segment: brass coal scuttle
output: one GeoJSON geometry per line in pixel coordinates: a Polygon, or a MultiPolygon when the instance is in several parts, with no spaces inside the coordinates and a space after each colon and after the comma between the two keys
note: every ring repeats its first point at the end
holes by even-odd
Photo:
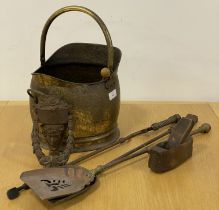
{"type": "Polygon", "coordinates": [[[60,9],[51,15],[44,26],[41,37],[40,54],[41,66],[33,73],[30,87],[27,91],[30,97],[30,110],[33,123],[32,140],[34,151],[40,163],[46,166],[53,166],[62,165],[66,163],[71,153],[84,151],[95,150],[113,142],[119,137],[119,130],[117,126],[117,121],[120,105],[120,90],[117,72],[119,63],[121,58],[121,52],[118,48],[114,47],[108,30],[104,23],[99,16],[92,11],[84,7],[76,6],[69,6],[60,9]],[[71,43],[64,46],[59,49],[47,60],[45,58],[45,50],[46,38],[49,27],[56,17],[62,14],[70,11],[74,11],[86,13],[94,19],[99,25],[105,37],[107,45],[94,44],[90,43],[71,43]],[[42,148],[49,150],[49,156],[44,155],[42,148]]]}

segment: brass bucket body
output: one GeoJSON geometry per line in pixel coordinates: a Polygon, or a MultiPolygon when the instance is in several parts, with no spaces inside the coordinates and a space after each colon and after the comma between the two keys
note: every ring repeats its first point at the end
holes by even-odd
{"type": "Polygon", "coordinates": [[[68,113],[71,113],[72,119],[73,144],[71,150],[72,152],[93,150],[106,145],[115,140],[119,137],[119,130],[117,126],[117,121],[120,105],[120,90],[117,72],[119,63],[121,58],[121,52],[118,48],[113,47],[110,35],[103,21],[93,12],[87,8],[76,6],[69,6],[56,11],[48,20],[44,27],[41,38],[41,67],[32,74],[32,78],[30,88],[27,93],[30,95],[30,110],[33,122],[38,117],[38,126],[37,131],[40,144],[43,148],[50,149],[52,144],[53,151],[63,150],[66,144],[66,138],[68,131],[67,120],[61,119],[60,114],[65,113],[68,106],[68,113]],[[101,28],[105,36],[107,45],[84,43],[73,43],[65,45],[59,49],[45,62],[45,50],[46,36],[50,25],[55,18],[64,13],[70,11],[76,11],[83,12],[94,18],[101,28]],[[40,127],[44,127],[44,130],[51,125],[55,128],[59,125],[65,128],[62,134],[57,135],[57,131],[50,132],[51,136],[45,136],[45,131],[40,127]],[[101,69],[107,69],[109,74],[106,77],[101,74],[101,69]],[[54,141],[54,136],[60,136],[60,141],[54,141]],[[58,117],[54,117],[55,109],[58,117]],[[50,142],[53,137],[53,143],[50,142]],[[51,109],[54,112],[51,114],[51,109]]]}

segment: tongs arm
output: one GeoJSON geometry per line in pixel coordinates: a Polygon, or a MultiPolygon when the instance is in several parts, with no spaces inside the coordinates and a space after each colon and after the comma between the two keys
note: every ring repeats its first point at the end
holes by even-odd
{"type": "Polygon", "coordinates": [[[145,128],[130,134],[125,137],[122,137],[120,138],[115,142],[111,144],[99,149],[89,153],[68,163],[67,165],[74,165],[89,158],[98,154],[106,150],[115,146],[123,143],[129,140],[134,137],[144,134],[148,133],[150,131],[155,131],[160,129],[171,124],[177,123],[181,118],[182,117],[178,114],[176,114],[162,121],[156,123],[150,124],[152,125],[147,128],[145,128]]]}
{"type": "MultiPolygon", "coordinates": [[[[105,171],[118,164],[131,159],[150,152],[151,145],[155,142],[171,133],[171,129],[170,129],[158,136],[142,144],[127,152],[111,161],[103,165],[101,165],[96,168],[91,171],[96,175],[105,171]]],[[[188,137],[189,138],[190,138],[194,135],[200,133],[207,133],[211,130],[211,126],[209,124],[205,123],[199,127],[199,128],[192,131],[191,132],[188,137]]]]}
{"type": "Polygon", "coordinates": [[[140,155],[148,152],[148,147],[153,143],[166,136],[170,133],[170,129],[161,134],[142,144],[138,146],[133,149],[132,149],[120,156],[109,162],[104,165],[99,166],[95,169],[94,170],[95,175],[96,175],[120,163],[130,159],[136,157],[140,155]],[[141,150],[141,152],[137,152],[137,151],[141,150]]]}

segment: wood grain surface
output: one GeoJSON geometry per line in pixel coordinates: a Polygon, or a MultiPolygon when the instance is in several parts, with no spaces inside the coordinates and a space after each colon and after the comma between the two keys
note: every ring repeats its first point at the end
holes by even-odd
{"type": "Polygon", "coordinates": [[[219,117],[219,102],[214,102],[216,103],[210,103],[210,105],[213,110],[218,117],[219,117]]]}
{"type": "MultiPolygon", "coordinates": [[[[209,122],[212,126],[212,131],[208,134],[194,137],[193,157],[174,170],[161,174],[152,173],[147,166],[148,156],[146,155],[136,158],[113,168],[99,176],[96,184],[86,193],[78,197],[61,204],[52,205],[46,202],[40,201],[31,190],[23,192],[20,197],[13,201],[9,201],[6,196],[6,190],[12,187],[18,186],[22,183],[19,177],[22,172],[40,167],[35,157],[32,153],[32,149],[30,136],[32,125],[27,102],[0,102],[0,155],[1,159],[0,164],[1,169],[0,172],[1,183],[0,188],[0,209],[5,210],[9,209],[24,210],[42,210],[46,209],[61,210],[89,210],[93,209],[98,210],[133,210],[137,209],[144,210],[203,210],[219,210],[219,118],[215,115],[217,106],[212,107],[207,103],[173,103],[125,103],[121,105],[119,120],[119,126],[122,136],[126,135],[133,131],[147,127],[153,122],[159,121],[168,117],[173,114],[178,113],[182,115],[189,113],[195,114],[199,116],[199,122],[197,126],[204,122],[209,122]]],[[[159,132],[157,132],[134,138],[129,142],[81,164],[81,165],[91,169],[144,142],[159,132]]],[[[81,155],[82,154],[71,154],[71,160],[81,155]]]]}

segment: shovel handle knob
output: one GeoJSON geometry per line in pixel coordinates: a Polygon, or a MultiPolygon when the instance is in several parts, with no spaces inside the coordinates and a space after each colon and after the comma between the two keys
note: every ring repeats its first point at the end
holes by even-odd
{"type": "Polygon", "coordinates": [[[199,133],[205,134],[203,133],[209,133],[211,129],[211,125],[207,123],[203,123],[199,128],[191,132],[190,136],[191,134],[191,136],[199,133]]]}
{"type": "Polygon", "coordinates": [[[20,194],[19,193],[20,191],[29,189],[29,186],[28,185],[24,183],[24,184],[19,187],[15,187],[8,190],[7,192],[7,196],[9,200],[12,200],[17,198],[20,194]]]}
{"type": "Polygon", "coordinates": [[[206,123],[205,123],[201,125],[199,129],[200,129],[199,132],[202,133],[209,133],[211,129],[211,128],[210,124],[206,123]]]}

